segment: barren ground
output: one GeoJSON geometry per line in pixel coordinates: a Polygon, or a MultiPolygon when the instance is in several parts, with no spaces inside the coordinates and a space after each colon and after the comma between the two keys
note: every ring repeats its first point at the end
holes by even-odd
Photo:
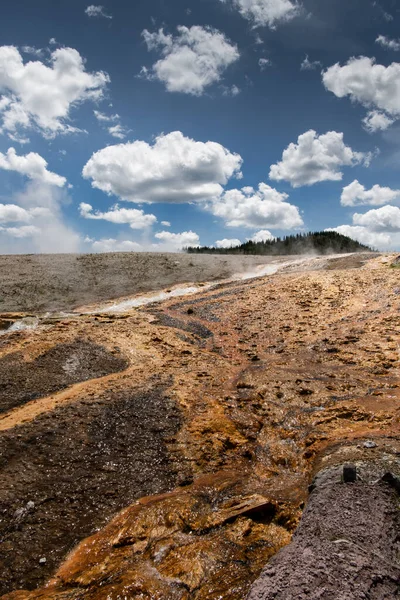
{"type": "MultiPolygon", "coordinates": [[[[312,534],[311,550],[334,556],[345,527],[368,525],[367,512],[379,511],[378,526],[365,535],[363,550],[371,564],[378,545],[383,562],[391,562],[390,580],[374,585],[374,600],[390,599],[397,571],[398,539],[389,537],[397,526],[398,495],[377,482],[386,471],[400,475],[400,394],[399,381],[400,269],[390,267],[393,256],[352,256],[329,260],[315,259],[263,278],[227,282],[185,298],[176,298],[120,313],[103,312],[101,305],[91,314],[52,315],[32,330],[14,331],[0,336],[0,547],[1,592],[9,600],[58,599],[236,600],[273,597],[285,599],[296,597],[268,574],[250,591],[270,558],[286,547],[292,562],[303,548],[304,530],[320,512],[358,496],[349,510],[366,503],[360,518],[343,520],[343,510],[332,510],[326,539],[312,534]],[[349,489],[337,479],[313,492],[302,525],[289,547],[309,496],[308,486],[316,473],[333,472],[345,462],[353,462],[374,477],[349,489]]],[[[136,274],[126,284],[122,269],[117,268],[119,287],[107,286],[107,269],[92,289],[86,282],[80,292],[76,272],[44,292],[44,301],[32,295],[37,274],[26,282],[22,279],[23,257],[18,257],[18,271],[9,269],[3,293],[4,313],[58,310],[128,295],[132,291],[155,289],[152,281],[193,282],[196,278],[159,274],[142,283],[136,274]]],[[[298,564],[298,585],[309,585],[310,598],[317,598],[324,585],[334,585],[332,599],[346,592],[339,577],[322,567],[304,583],[301,577],[308,567],[306,561],[298,564]]],[[[232,261],[226,272],[217,269],[216,257],[196,256],[198,277],[207,280],[244,269],[232,261]],[[214,270],[201,277],[203,259],[214,270]]],[[[352,576],[365,579],[365,562],[355,556],[352,576]]],[[[353,560],[347,544],[339,550],[344,562],[353,560]]],[[[282,561],[274,573],[285,573],[285,563],[278,554],[273,560],[282,561]]],[[[0,314],[6,324],[23,316],[0,314]]],[[[182,261],[182,255],[167,255],[165,261],[182,261]]],[[[104,258],[105,263],[118,264],[116,255],[104,258]]],[[[64,258],[64,262],[77,265],[78,257],[64,258]]],[[[147,258],[154,272],[162,268],[147,258]]],[[[38,279],[53,280],[50,273],[38,279]]]]}
{"type": "Polygon", "coordinates": [[[197,255],[170,253],[108,253],[74,255],[70,254],[46,255],[0,255],[0,312],[37,312],[70,310],[79,306],[145,292],[164,289],[172,285],[187,282],[202,282],[228,278],[235,273],[254,270],[257,265],[268,263],[274,260],[270,257],[197,255]]]}

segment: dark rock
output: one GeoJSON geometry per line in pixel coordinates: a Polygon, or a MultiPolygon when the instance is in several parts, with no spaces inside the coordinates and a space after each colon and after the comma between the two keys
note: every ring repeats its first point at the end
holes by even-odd
{"type": "Polygon", "coordinates": [[[367,441],[363,443],[364,448],[372,449],[377,447],[377,444],[374,442],[370,440],[367,440],[367,441]]]}
{"type": "Polygon", "coordinates": [[[353,464],[347,464],[343,466],[343,482],[346,483],[352,483],[356,482],[357,477],[357,473],[356,466],[353,464]]]}
{"type": "Polygon", "coordinates": [[[394,267],[399,267],[400,265],[400,255],[398,256],[392,261],[391,266],[394,267]]]}
{"type": "Polygon", "coordinates": [[[392,473],[389,472],[384,474],[384,475],[381,479],[382,482],[386,483],[396,490],[397,493],[400,494],[400,479],[392,474],[392,473]]]}

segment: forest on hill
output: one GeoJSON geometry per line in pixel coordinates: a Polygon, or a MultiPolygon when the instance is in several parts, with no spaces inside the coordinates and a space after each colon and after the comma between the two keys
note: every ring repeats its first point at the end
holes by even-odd
{"type": "Polygon", "coordinates": [[[291,235],[261,242],[248,241],[238,246],[223,248],[210,247],[206,246],[196,247],[188,247],[184,250],[189,253],[237,254],[264,255],[297,255],[311,253],[315,253],[320,255],[359,252],[364,252],[373,251],[373,249],[350,238],[333,231],[325,231],[321,232],[313,232],[302,234],[291,235]]]}

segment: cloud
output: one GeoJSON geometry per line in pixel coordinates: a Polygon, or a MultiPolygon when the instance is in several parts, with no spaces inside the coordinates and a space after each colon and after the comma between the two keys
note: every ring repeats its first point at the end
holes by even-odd
{"type": "Polygon", "coordinates": [[[125,127],[120,124],[118,124],[108,128],[108,132],[115,138],[122,140],[126,138],[128,131],[125,127]]]}
{"type": "Polygon", "coordinates": [[[264,71],[267,67],[271,66],[271,61],[268,59],[264,58],[260,58],[258,62],[258,64],[260,68],[261,71],[264,71]]]}
{"type": "Polygon", "coordinates": [[[155,234],[155,238],[161,241],[158,243],[152,243],[142,244],[129,240],[118,240],[113,238],[96,240],[90,238],[86,238],[86,242],[91,244],[93,251],[98,252],[141,252],[145,251],[162,252],[170,251],[171,252],[178,252],[188,246],[199,246],[199,236],[192,231],[189,231],[176,234],[164,231],[155,234]]]}
{"type": "Polygon", "coordinates": [[[338,63],[327,69],[323,74],[323,81],[325,88],[333,93],[339,98],[349,96],[352,101],[360,103],[371,110],[363,122],[366,127],[372,131],[379,129],[385,129],[390,125],[388,115],[396,119],[400,117],[400,63],[393,63],[387,67],[377,64],[374,58],[363,57],[351,58],[344,67],[338,63]],[[386,119],[383,114],[387,112],[386,119]]]}
{"type": "Polygon", "coordinates": [[[398,40],[394,40],[382,35],[380,35],[376,38],[375,42],[379,44],[383,47],[390,50],[396,51],[400,51],[400,41],[398,40]]]}
{"type": "Polygon", "coordinates": [[[44,51],[43,49],[39,49],[32,46],[26,45],[21,48],[22,52],[28,54],[35,56],[40,58],[44,56],[44,51]]]}
{"type": "Polygon", "coordinates": [[[14,204],[0,204],[0,223],[24,222],[28,222],[33,218],[30,212],[19,206],[14,204]]]}
{"type": "Polygon", "coordinates": [[[390,247],[398,241],[396,240],[392,240],[391,236],[387,234],[373,232],[362,226],[342,225],[335,228],[326,229],[325,231],[336,231],[336,232],[351,238],[361,243],[369,246],[373,248],[385,249],[390,247]]]}
{"type": "Polygon", "coordinates": [[[168,221],[161,221],[161,225],[165,227],[170,227],[171,225],[172,224],[168,221]]]}
{"type": "Polygon", "coordinates": [[[239,87],[235,85],[233,85],[229,87],[225,86],[221,86],[221,88],[223,91],[223,96],[230,97],[234,97],[238,95],[241,91],[239,87]]]}
{"type": "Polygon", "coordinates": [[[164,231],[155,234],[155,238],[156,238],[166,245],[177,249],[181,249],[188,246],[199,246],[199,235],[191,230],[176,234],[170,232],[164,231]]]}
{"type": "Polygon", "coordinates": [[[93,207],[89,204],[85,203],[81,203],[79,207],[81,216],[86,219],[103,220],[118,224],[128,224],[133,229],[144,229],[150,227],[157,222],[157,218],[151,214],[145,214],[142,210],[121,208],[117,205],[107,212],[103,213],[99,211],[93,212],[93,207]]]}
{"type": "Polygon", "coordinates": [[[250,238],[248,238],[248,241],[252,241],[256,243],[268,241],[272,241],[276,239],[270,231],[266,230],[261,230],[257,232],[250,238]]]}
{"type": "Polygon", "coordinates": [[[108,124],[107,131],[114,137],[121,140],[125,139],[129,132],[130,131],[119,122],[120,118],[119,114],[109,115],[97,110],[93,110],[94,114],[96,118],[100,124],[108,124]],[[111,125],[112,122],[115,125],[111,125]]]}
{"type": "Polygon", "coordinates": [[[22,222],[23,223],[31,222],[35,219],[51,216],[51,212],[48,208],[42,207],[35,207],[26,209],[15,204],[0,204],[0,223],[5,224],[22,222]]]}
{"type": "Polygon", "coordinates": [[[89,5],[85,10],[85,14],[90,17],[100,17],[108,19],[113,19],[112,15],[110,15],[106,13],[104,7],[100,5],[89,5]]]}
{"type": "Polygon", "coordinates": [[[102,98],[106,85],[110,80],[108,75],[102,72],[86,73],[84,61],[78,52],[71,48],[60,48],[52,52],[49,65],[37,60],[24,63],[18,48],[11,46],[1,46],[0,51],[0,93],[4,93],[0,98],[1,132],[13,135],[19,129],[37,129],[45,138],[52,138],[58,135],[81,131],[67,123],[72,108],[86,101],[96,101],[102,98]]]}
{"type": "Polygon", "coordinates": [[[323,65],[320,61],[310,61],[308,56],[307,54],[301,64],[300,69],[300,70],[304,71],[315,70],[323,65]]]}
{"type": "Polygon", "coordinates": [[[141,245],[135,242],[128,240],[118,240],[111,238],[107,239],[104,239],[93,241],[92,246],[93,251],[101,253],[108,252],[136,252],[144,250],[141,245]]]}
{"type": "Polygon", "coordinates": [[[34,226],[22,226],[18,227],[8,227],[6,228],[0,227],[0,233],[7,235],[13,238],[19,239],[30,238],[41,234],[41,230],[34,226]]]}
{"type": "Polygon", "coordinates": [[[218,240],[215,242],[215,246],[222,249],[236,247],[241,245],[241,241],[238,239],[228,239],[224,238],[226,239],[218,240]]]}
{"type": "MultiPolygon", "coordinates": [[[[279,24],[290,21],[300,13],[301,8],[299,4],[290,0],[230,0],[233,6],[236,8],[243,17],[252,22],[255,27],[267,26],[273,29],[279,24]]],[[[229,0],[219,0],[225,4],[229,0]]]]}
{"type": "Polygon", "coordinates": [[[6,154],[0,153],[0,169],[17,172],[28,177],[30,179],[56,186],[63,187],[67,181],[65,177],[60,176],[47,170],[47,163],[43,157],[36,153],[32,152],[24,156],[17,155],[14,148],[9,148],[6,154]]]}
{"type": "Polygon", "coordinates": [[[371,205],[380,206],[396,200],[400,197],[400,190],[393,190],[388,187],[382,187],[378,185],[374,185],[369,191],[355,179],[351,184],[343,188],[341,199],[342,206],[371,205]]]}
{"type": "Polygon", "coordinates": [[[93,110],[94,114],[97,120],[100,122],[110,123],[119,121],[120,117],[118,114],[110,115],[108,115],[100,111],[96,110],[93,110]]]}
{"type": "Polygon", "coordinates": [[[144,66],[141,72],[141,76],[151,80],[157,80],[163,82],[168,92],[180,92],[198,96],[202,95],[207,87],[221,80],[223,72],[240,57],[238,48],[227,39],[224,34],[213,28],[209,27],[193,26],[189,28],[182,26],[177,26],[177,36],[165,34],[163,29],[152,33],[145,29],[142,34],[149,50],[160,50],[162,57],[149,70],[144,66]]]}
{"type": "Polygon", "coordinates": [[[241,227],[252,228],[267,227],[281,229],[289,229],[303,225],[303,222],[297,207],[286,202],[288,195],[277,191],[264,183],[260,183],[257,192],[251,187],[245,187],[240,190],[234,189],[226,191],[216,200],[210,203],[207,207],[215,216],[222,218],[228,227],[241,227]]]}
{"type": "Polygon", "coordinates": [[[25,145],[30,143],[30,139],[26,137],[18,135],[19,134],[13,134],[9,133],[8,136],[11,141],[18,143],[22,145],[25,145]]]}
{"type": "Polygon", "coordinates": [[[83,177],[92,180],[92,187],[99,189],[110,195],[115,195],[121,199],[138,203],[184,203],[200,201],[208,201],[219,196],[228,180],[234,176],[240,178],[242,160],[240,156],[229,151],[220,144],[213,142],[197,142],[178,131],[158,136],[152,145],[142,141],[109,146],[93,154],[83,170],[83,177]]]}
{"type": "Polygon", "coordinates": [[[383,131],[389,128],[396,120],[384,113],[376,110],[372,110],[374,111],[370,111],[362,121],[364,127],[369,133],[373,133],[379,130],[383,131]]]}
{"type": "Polygon", "coordinates": [[[340,181],[343,175],[340,169],[345,166],[352,167],[359,164],[369,165],[373,155],[354,151],[343,143],[343,133],[332,131],[319,135],[312,129],[298,137],[297,144],[292,143],[284,150],[281,161],[271,166],[269,175],[270,179],[279,181],[286,180],[295,188],[324,181],[340,181]]]}
{"type": "Polygon", "coordinates": [[[57,252],[70,253],[79,252],[81,248],[81,238],[70,226],[65,223],[62,209],[63,205],[71,202],[67,192],[53,185],[46,184],[40,181],[31,181],[26,186],[24,190],[14,195],[12,199],[13,205],[2,205],[7,207],[0,210],[4,218],[11,222],[14,217],[15,222],[29,223],[29,225],[6,227],[0,227],[0,252],[5,254],[38,252],[43,253],[53,253],[57,252]],[[15,206],[21,210],[16,210],[15,206]]]}
{"type": "Polygon", "coordinates": [[[377,209],[373,209],[364,214],[355,213],[353,216],[353,223],[356,225],[362,226],[373,232],[400,232],[400,208],[393,206],[387,205],[377,209]]]}

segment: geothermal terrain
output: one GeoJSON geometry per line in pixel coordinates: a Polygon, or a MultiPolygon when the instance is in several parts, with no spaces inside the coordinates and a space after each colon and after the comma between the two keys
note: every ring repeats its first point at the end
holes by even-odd
{"type": "Polygon", "coordinates": [[[400,384],[399,380],[400,272],[393,255],[359,254],[336,257],[260,257],[112,254],[91,256],[0,256],[0,593],[6,600],[89,600],[133,598],[148,600],[366,599],[381,600],[399,597],[400,384]]]}

